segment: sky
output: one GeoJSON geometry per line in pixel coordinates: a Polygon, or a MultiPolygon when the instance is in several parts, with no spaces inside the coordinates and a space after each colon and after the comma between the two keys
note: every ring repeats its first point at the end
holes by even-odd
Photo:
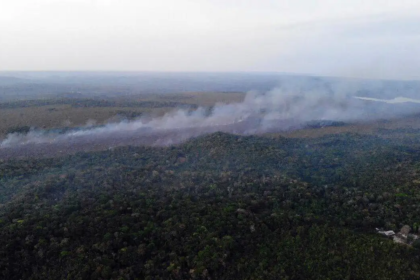
{"type": "Polygon", "coordinates": [[[44,0],[0,0],[0,71],[26,70],[31,71],[71,70],[84,71],[192,71],[215,72],[279,72],[334,76],[391,79],[420,79],[420,1],[416,0],[259,0],[44,0]]]}

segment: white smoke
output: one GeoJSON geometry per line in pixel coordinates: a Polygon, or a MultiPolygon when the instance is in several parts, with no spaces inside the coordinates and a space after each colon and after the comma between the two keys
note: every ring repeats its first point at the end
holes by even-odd
{"type": "Polygon", "coordinates": [[[61,133],[42,130],[32,130],[25,134],[12,133],[7,135],[5,139],[0,142],[0,148],[11,148],[26,145],[71,143],[75,145],[79,143],[87,144],[104,143],[111,146],[129,144],[167,145],[182,142],[192,137],[217,131],[222,131],[243,134],[262,133],[270,131],[281,131],[300,128],[307,122],[317,120],[344,121],[357,121],[396,116],[400,111],[379,110],[375,107],[369,98],[354,98],[354,92],[349,92],[344,86],[336,86],[333,90],[329,89],[291,86],[287,85],[262,94],[257,92],[249,92],[242,103],[224,104],[216,104],[212,109],[201,107],[193,111],[183,109],[179,109],[168,113],[161,117],[151,118],[144,117],[134,120],[109,123],[102,126],[92,126],[91,122],[87,126],[61,133]]]}
{"type": "Polygon", "coordinates": [[[382,99],[366,97],[362,97],[356,96],[355,98],[362,100],[372,101],[388,103],[389,104],[408,103],[420,103],[420,101],[419,99],[415,99],[403,97],[398,97],[391,99],[382,99]]]}

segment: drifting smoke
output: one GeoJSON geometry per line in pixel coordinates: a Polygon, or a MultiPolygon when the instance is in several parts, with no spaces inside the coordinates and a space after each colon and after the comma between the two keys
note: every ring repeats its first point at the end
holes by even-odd
{"type": "Polygon", "coordinates": [[[420,101],[419,99],[415,99],[402,97],[398,97],[391,99],[383,99],[364,97],[360,97],[356,96],[355,98],[362,100],[373,101],[382,102],[390,104],[405,103],[420,103],[420,101]]]}
{"type": "Polygon", "coordinates": [[[372,102],[373,98],[354,98],[356,92],[345,91],[343,86],[328,87],[328,90],[308,87],[290,87],[286,85],[262,94],[257,92],[251,92],[247,94],[243,102],[231,104],[217,104],[212,108],[199,108],[193,111],[182,109],[176,110],[157,118],[148,118],[144,117],[136,120],[111,123],[98,127],[87,126],[62,133],[39,130],[32,130],[25,134],[10,133],[0,144],[0,149],[22,149],[26,147],[28,151],[36,146],[50,147],[60,151],[64,149],[78,150],[78,146],[94,146],[98,148],[105,148],[123,145],[153,145],[163,146],[182,142],[190,138],[209,133],[220,131],[246,135],[289,130],[303,128],[307,122],[324,120],[350,122],[398,116],[407,111],[406,109],[384,107],[378,106],[378,102],[372,102]]]}

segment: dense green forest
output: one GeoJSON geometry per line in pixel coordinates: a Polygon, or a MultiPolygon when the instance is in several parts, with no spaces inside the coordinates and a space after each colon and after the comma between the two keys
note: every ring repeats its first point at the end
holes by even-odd
{"type": "Polygon", "coordinates": [[[418,233],[420,220],[420,131],[383,131],[377,135],[340,134],[311,139],[293,139],[278,137],[241,136],[217,133],[193,139],[182,145],[163,148],[141,147],[123,147],[101,152],[80,153],[66,157],[0,161],[0,279],[420,279],[420,250],[417,246],[401,245],[376,233],[375,227],[398,231],[405,224],[418,233]]]}

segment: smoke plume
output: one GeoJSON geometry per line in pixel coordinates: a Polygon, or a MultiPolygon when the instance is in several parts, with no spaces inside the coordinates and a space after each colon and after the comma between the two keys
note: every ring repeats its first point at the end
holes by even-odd
{"type": "Polygon", "coordinates": [[[68,149],[73,151],[84,150],[88,147],[93,147],[97,149],[110,148],[122,145],[143,145],[162,146],[180,143],[190,138],[209,133],[220,131],[245,135],[269,132],[275,132],[303,128],[307,122],[327,120],[331,121],[352,122],[373,120],[381,118],[391,118],[409,112],[416,111],[417,107],[403,108],[399,105],[374,102],[374,98],[354,97],[361,90],[349,91],[347,87],[339,84],[327,87],[311,86],[301,86],[286,84],[280,87],[264,93],[254,92],[249,92],[241,103],[225,104],[217,104],[211,108],[201,107],[195,110],[178,109],[156,118],[144,117],[135,120],[110,123],[100,126],[87,126],[62,132],[54,132],[34,129],[25,134],[13,133],[8,135],[0,144],[0,150],[25,150],[27,154],[33,153],[32,149],[54,150],[55,152],[66,153],[68,149]]]}

